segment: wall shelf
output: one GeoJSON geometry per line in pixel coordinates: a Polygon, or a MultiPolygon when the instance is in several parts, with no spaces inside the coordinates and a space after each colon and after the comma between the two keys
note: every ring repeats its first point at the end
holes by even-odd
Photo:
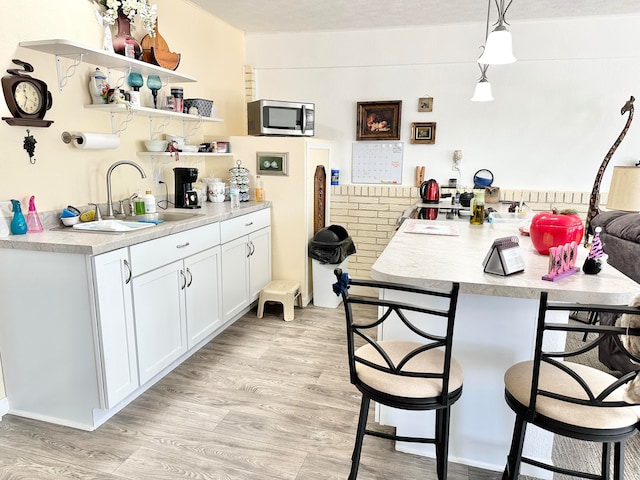
{"type": "Polygon", "coordinates": [[[73,41],[62,39],[18,42],[20,47],[54,55],[56,59],[56,67],[58,75],[58,87],[61,92],[66,83],[68,78],[74,74],[76,66],[83,62],[109,69],[122,70],[139,73],[143,75],[158,75],[168,83],[193,82],[197,81],[194,77],[186,75],[152,64],[84,45],[73,41]],[[74,62],[63,75],[61,71],[60,57],[72,58],[74,62]]]}
{"type": "MultiPolygon", "coordinates": [[[[202,152],[178,152],[180,157],[215,157],[232,156],[232,153],[224,153],[202,152]]],[[[175,156],[175,152],[174,154],[167,152],[157,152],[139,151],[136,155],[143,157],[168,157],[175,156]]]]}
{"type": "Polygon", "coordinates": [[[112,113],[126,113],[131,112],[152,118],[167,117],[178,119],[189,122],[222,122],[225,120],[214,117],[206,117],[165,110],[151,108],[149,107],[128,107],[123,104],[90,104],[83,107],[87,109],[112,113]]]}

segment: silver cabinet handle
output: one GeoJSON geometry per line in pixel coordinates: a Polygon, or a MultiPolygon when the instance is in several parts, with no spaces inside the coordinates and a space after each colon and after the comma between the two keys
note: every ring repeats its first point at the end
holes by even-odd
{"type": "Polygon", "coordinates": [[[251,256],[251,247],[250,242],[245,244],[247,255],[246,253],[246,258],[247,258],[251,256]]]}
{"type": "Polygon", "coordinates": [[[252,241],[249,241],[250,249],[250,256],[252,256],[254,254],[255,250],[255,246],[252,241]]]}
{"type": "Polygon", "coordinates": [[[248,227],[254,224],[252,223],[254,222],[248,222],[250,223],[245,223],[245,226],[248,227]]]}
{"type": "Polygon", "coordinates": [[[185,244],[176,245],[176,248],[184,248],[190,245],[190,243],[188,242],[183,243],[185,244]]]}
{"type": "Polygon", "coordinates": [[[129,284],[132,278],[132,271],[131,266],[130,266],[128,261],[126,259],[122,261],[127,268],[128,272],[128,277],[125,282],[125,284],[129,284]]]}
{"type": "Polygon", "coordinates": [[[187,288],[191,286],[193,279],[192,274],[189,268],[187,268],[188,278],[189,276],[188,284],[186,286],[187,288]]]}
{"type": "Polygon", "coordinates": [[[182,286],[181,285],[181,290],[184,290],[186,288],[187,284],[187,280],[184,272],[182,271],[184,270],[179,270],[180,274],[182,277],[184,282],[182,286]]]}

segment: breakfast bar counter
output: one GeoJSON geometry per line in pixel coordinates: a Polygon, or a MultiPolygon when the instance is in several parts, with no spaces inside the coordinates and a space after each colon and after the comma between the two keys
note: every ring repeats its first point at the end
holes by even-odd
{"type": "MultiPolygon", "coordinates": [[[[438,222],[411,219],[404,222],[370,270],[375,280],[434,288],[449,288],[452,282],[460,282],[460,293],[457,307],[453,354],[462,365],[465,377],[462,397],[452,408],[449,461],[500,471],[504,468],[512,433],[514,416],[504,401],[503,373],[513,364],[533,357],[538,301],[541,291],[548,291],[551,300],[588,303],[627,304],[640,290],[640,285],[610,266],[606,266],[598,275],[587,275],[580,271],[555,282],[542,280],[542,276],[548,273],[549,258],[537,253],[528,237],[519,235],[515,223],[484,224],[478,226],[456,221],[438,222]],[[517,236],[525,266],[524,271],[507,276],[484,273],[482,263],[494,240],[505,236],[517,236]],[[453,235],[410,233],[406,230],[427,223],[441,226],[453,235]]],[[[424,434],[430,435],[433,422],[423,418],[433,412],[403,412],[382,407],[379,411],[379,423],[396,426],[398,435],[419,436],[424,425],[424,434]]],[[[525,451],[529,456],[550,461],[553,436],[532,426],[528,429],[525,451]]],[[[398,450],[434,457],[433,445],[397,443],[398,450]]],[[[524,466],[521,474],[547,478],[549,473],[524,466]]],[[[378,333],[384,340],[400,338],[392,328],[378,333]]],[[[581,268],[587,254],[586,248],[579,247],[577,266],[581,268]]],[[[385,298],[396,298],[392,291],[381,291],[385,298]]]]}

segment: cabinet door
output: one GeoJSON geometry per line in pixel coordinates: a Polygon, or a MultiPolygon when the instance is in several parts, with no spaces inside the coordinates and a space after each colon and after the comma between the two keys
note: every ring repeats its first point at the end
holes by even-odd
{"type": "Polygon", "coordinates": [[[188,348],[190,349],[222,324],[221,281],[220,247],[215,247],[185,259],[185,272],[187,277],[186,302],[188,348]]]}
{"type": "Polygon", "coordinates": [[[250,294],[249,303],[259,298],[260,291],[271,281],[271,229],[268,227],[252,233],[249,237],[249,242],[251,255],[249,256],[250,265],[249,269],[250,273],[250,294]]]}
{"type": "Polygon", "coordinates": [[[183,262],[181,260],[139,276],[133,279],[133,292],[140,384],[144,384],[170,364],[187,350],[186,332],[185,301],[184,290],[187,284],[187,277],[183,269],[183,262]]]}
{"type": "Polygon", "coordinates": [[[128,250],[125,248],[93,257],[98,333],[102,363],[102,377],[104,384],[105,408],[111,408],[133,391],[139,386],[138,378],[131,287],[131,271],[128,264],[128,250]]]}
{"type": "Polygon", "coordinates": [[[227,321],[242,310],[248,304],[249,296],[249,262],[250,250],[248,242],[248,237],[246,236],[227,242],[221,246],[222,276],[224,280],[222,285],[223,303],[223,312],[224,320],[227,321]]]}

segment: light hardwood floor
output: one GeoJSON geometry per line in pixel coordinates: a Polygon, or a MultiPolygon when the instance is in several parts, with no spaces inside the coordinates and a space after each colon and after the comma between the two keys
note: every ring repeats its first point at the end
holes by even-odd
{"type": "MultiPolygon", "coordinates": [[[[0,424],[0,480],[28,480],[79,479],[85,480],[240,479],[315,480],[326,479],[345,480],[348,475],[360,397],[356,389],[349,384],[344,343],[344,313],[341,306],[336,309],[310,307],[295,310],[295,321],[282,322],[282,308],[277,305],[267,305],[264,318],[260,319],[251,311],[96,431],[87,432],[7,415],[0,424]]],[[[366,437],[358,480],[436,479],[434,461],[394,451],[391,441],[366,437]]],[[[500,478],[497,473],[450,464],[449,475],[450,480],[479,480],[500,478]]]]}

